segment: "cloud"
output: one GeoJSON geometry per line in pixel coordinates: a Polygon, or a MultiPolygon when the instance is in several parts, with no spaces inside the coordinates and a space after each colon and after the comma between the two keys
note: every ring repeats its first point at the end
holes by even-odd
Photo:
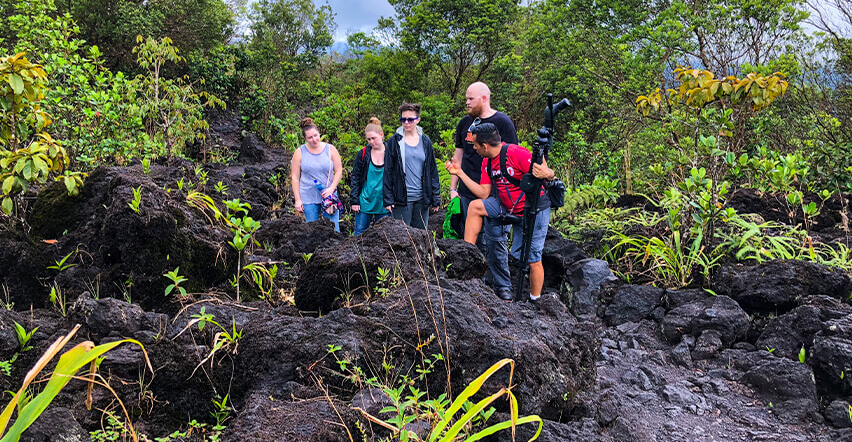
{"type": "MultiPolygon", "coordinates": [[[[335,35],[335,41],[345,41],[348,34],[359,32],[368,32],[377,26],[379,17],[389,17],[394,15],[394,9],[387,0],[327,0],[328,4],[332,7],[336,15],[335,20],[337,27],[335,35]]],[[[315,4],[322,5],[322,1],[316,1],[315,4]]]]}

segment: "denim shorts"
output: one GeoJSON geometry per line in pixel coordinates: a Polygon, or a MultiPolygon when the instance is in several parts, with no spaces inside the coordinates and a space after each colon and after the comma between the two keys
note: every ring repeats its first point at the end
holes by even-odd
{"type": "MultiPolygon", "coordinates": [[[[542,252],[549,225],[550,215],[550,207],[539,211],[536,217],[535,224],[533,231],[528,263],[533,263],[540,262],[542,258],[542,252]]],[[[490,197],[482,200],[489,218],[495,219],[502,213],[508,213],[508,211],[497,198],[490,197]]],[[[520,253],[522,244],[523,232],[523,228],[522,224],[512,225],[513,237],[514,238],[511,252],[513,257],[520,260],[520,253]]],[[[494,225],[486,228],[493,231],[490,236],[494,237],[497,233],[501,236],[507,235],[509,226],[497,226],[492,223],[488,223],[494,225]],[[503,232],[496,232],[500,230],[503,232]]],[[[503,242],[507,239],[502,238],[503,242]]]]}

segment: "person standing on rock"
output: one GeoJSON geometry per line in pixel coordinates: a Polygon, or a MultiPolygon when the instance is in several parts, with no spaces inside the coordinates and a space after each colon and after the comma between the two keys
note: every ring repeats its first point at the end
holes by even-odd
{"type": "Polygon", "coordinates": [[[353,235],[357,236],[367,230],[371,224],[385,217],[391,216],[391,206],[383,200],[389,183],[389,178],[385,171],[386,146],[380,120],[373,116],[365,129],[365,135],[368,144],[360,151],[356,155],[351,176],[351,186],[350,197],[353,202],[352,209],[355,214],[355,227],[353,235]]]}
{"type": "Polygon", "coordinates": [[[429,210],[437,211],[440,201],[440,183],[431,139],[419,127],[421,104],[404,102],[399,108],[401,125],[388,142],[388,160],[390,179],[390,187],[386,187],[385,200],[391,201],[393,217],[404,221],[406,225],[428,230],[429,210]]]}
{"type": "Polygon", "coordinates": [[[337,149],[331,144],[322,142],[320,133],[312,118],[304,118],[299,122],[306,142],[293,153],[291,163],[291,183],[294,195],[296,210],[304,213],[307,223],[319,220],[321,214],[332,221],[335,226],[335,230],[339,233],[339,220],[340,212],[334,204],[324,211],[322,207],[323,199],[336,195],[337,187],[342,177],[342,163],[337,149]]]}
{"type": "MultiPolygon", "coordinates": [[[[519,186],[521,177],[531,171],[535,177],[549,181],[555,178],[555,172],[548,167],[545,160],[540,164],[532,164],[532,153],[519,145],[503,143],[498,128],[493,123],[480,123],[471,128],[471,140],[477,153],[481,156],[480,183],[475,182],[465,171],[460,161],[455,158],[445,166],[449,172],[463,181],[464,185],[478,198],[470,203],[467,214],[464,240],[474,245],[483,225],[487,241],[506,245],[509,224],[513,226],[512,255],[519,259],[524,234],[521,223],[524,210],[525,196],[519,186]]],[[[532,236],[529,261],[530,273],[530,300],[538,300],[545,280],[541,257],[550,217],[550,200],[542,191],[532,236]]],[[[502,262],[490,263],[495,290],[501,299],[513,300],[507,256],[502,262]]]]}
{"type": "MultiPolygon", "coordinates": [[[[497,129],[502,140],[511,144],[518,144],[519,142],[514,124],[507,115],[492,108],[490,102],[491,95],[487,84],[480,82],[475,82],[470,85],[466,91],[466,106],[468,114],[460,120],[455,133],[455,153],[452,161],[458,162],[465,173],[476,184],[480,183],[482,158],[476,151],[472,142],[470,129],[478,124],[487,123],[493,124],[497,129]]],[[[485,256],[488,264],[488,273],[486,277],[502,297],[512,295],[508,293],[502,293],[494,278],[494,274],[500,264],[508,260],[508,252],[505,242],[496,244],[489,244],[487,236],[479,239],[478,246],[485,256]]],[[[451,178],[450,193],[450,198],[460,197],[462,220],[466,220],[468,208],[471,202],[478,198],[463,181],[460,185],[458,176],[454,174],[451,178]]]]}

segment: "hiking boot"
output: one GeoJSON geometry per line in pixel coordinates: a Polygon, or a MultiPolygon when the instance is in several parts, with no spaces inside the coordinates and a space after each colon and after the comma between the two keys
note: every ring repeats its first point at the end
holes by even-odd
{"type": "Polygon", "coordinates": [[[514,299],[514,295],[511,290],[500,290],[502,291],[498,291],[497,296],[501,299],[505,301],[511,301],[514,299]]]}

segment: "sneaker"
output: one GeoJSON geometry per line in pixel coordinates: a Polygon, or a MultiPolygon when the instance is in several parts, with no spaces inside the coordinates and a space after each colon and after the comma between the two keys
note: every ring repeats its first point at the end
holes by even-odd
{"type": "Polygon", "coordinates": [[[511,290],[502,290],[497,293],[497,296],[501,299],[505,301],[511,301],[514,299],[514,295],[511,290]]]}

